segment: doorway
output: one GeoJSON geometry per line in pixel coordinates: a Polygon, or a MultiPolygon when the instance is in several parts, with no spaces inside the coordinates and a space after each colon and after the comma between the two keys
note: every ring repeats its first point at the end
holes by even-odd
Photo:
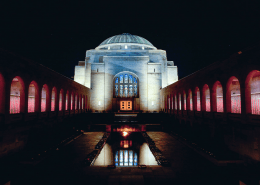
{"type": "Polygon", "coordinates": [[[127,111],[132,110],[132,101],[120,101],[120,110],[127,111]]]}

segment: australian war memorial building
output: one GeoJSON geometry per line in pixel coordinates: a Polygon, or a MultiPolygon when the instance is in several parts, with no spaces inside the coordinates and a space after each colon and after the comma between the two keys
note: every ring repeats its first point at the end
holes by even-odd
{"type": "Polygon", "coordinates": [[[177,66],[174,66],[174,61],[167,61],[166,51],[158,49],[147,40],[139,36],[123,33],[123,34],[110,37],[104,41],[97,47],[95,49],[87,50],[85,60],[79,62],[77,66],[75,66],[75,73],[74,80],[79,83],[91,89],[90,108],[93,112],[99,111],[112,112],[124,111],[147,112],[159,112],[160,102],[160,90],[178,80],[177,66]]]}

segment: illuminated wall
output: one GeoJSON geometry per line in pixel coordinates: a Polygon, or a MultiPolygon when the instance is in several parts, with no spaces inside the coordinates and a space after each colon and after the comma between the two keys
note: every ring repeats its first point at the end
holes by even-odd
{"type": "Polygon", "coordinates": [[[62,111],[63,99],[63,90],[60,90],[59,99],[59,111],[62,111]]]}
{"type": "Polygon", "coordinates": [[[217,112],[221,112],[225,111],[223,109],[223,90],[222,86],[220,82],[217,82],[216,91],[216,99],[217,103],[216,101],[217,107],[217,112]]]}

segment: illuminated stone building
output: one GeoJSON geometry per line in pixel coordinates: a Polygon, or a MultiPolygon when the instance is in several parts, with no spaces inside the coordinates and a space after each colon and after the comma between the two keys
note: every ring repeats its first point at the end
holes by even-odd
{"type": "Polygon", "coordinates": [[[109,112],[116,111],[129,111],[158,112],[160,108],[159,106],[160,98],[160,89],[178,81],[177,68],[172,61],[167,61],[166,51],[158,49],[145,39],[139,36],[123,33],[123,34],[110,37],[104,41],[97,47],[91,50],[87,50],[85,61],[79,61],[78,65],[75,68],[75,73],[74,80],[79,83],[87,87],[91,88],[91,97],[90,104],[92,111],[104,111],[109,112]]]}

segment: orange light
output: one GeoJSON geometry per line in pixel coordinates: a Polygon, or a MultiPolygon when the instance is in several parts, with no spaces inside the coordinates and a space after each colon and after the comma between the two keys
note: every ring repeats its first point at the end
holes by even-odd
{"type": "Polygon", "coordinates": [[[128,132],[124,131],[123,134],[124,137],[128,135],[128,132]]]}

